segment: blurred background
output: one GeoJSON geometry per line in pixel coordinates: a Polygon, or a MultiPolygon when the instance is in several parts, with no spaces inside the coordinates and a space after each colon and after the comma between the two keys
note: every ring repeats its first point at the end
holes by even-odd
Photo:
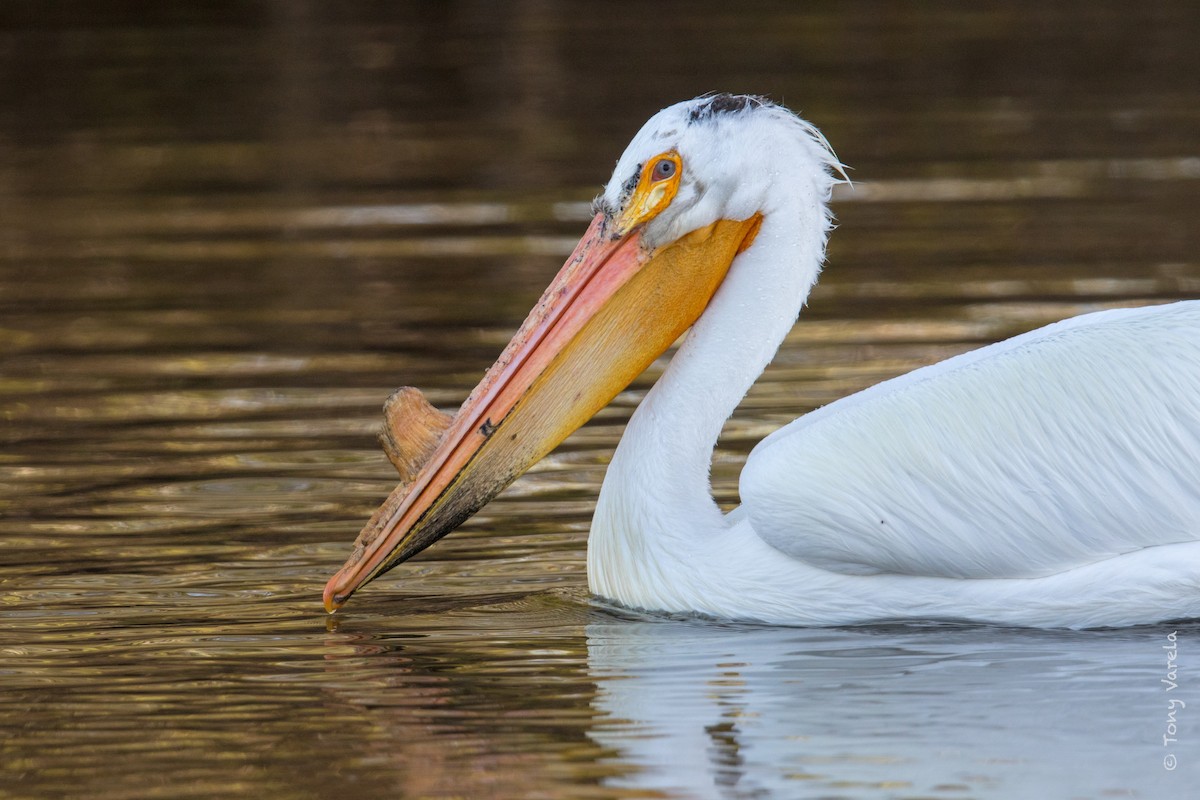
{"type": "Polygon", "coordinates": [[[324,620],[319,591],[395,478],[373,439],[384,397],[399,384],[423,387],[435,404],[452,411],[491,363],[582,232],[594,197],[630,136],[660,107],[710,91],[761,93],[794,109],[823,129],[856,183],[838,188],[827,272],[779,357],[730,423],[714,461],[714,493],[732,506],[745,453],[766,433],[810,409],[899,373],[1082,311],[1199,296],[1200,14],[1190,2],[719,2],[605,3],[546,0],[503,2],[5,2],[0,3],[0,694],[0,795],[120,797],[898,797],[1167,796],[1200,764],[1163,769],[1162,649],[1168,629],[1068,634],[920,625],[805,632],[635,617],[588,600],[583,561],[591,509],[613,444],[661,362],[588,426],[454,535],[361,593],[337,620],[324,620]]]}

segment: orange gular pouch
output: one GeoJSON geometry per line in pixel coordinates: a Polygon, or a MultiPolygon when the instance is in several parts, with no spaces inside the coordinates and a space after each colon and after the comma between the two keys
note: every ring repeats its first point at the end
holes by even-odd
{"type": "Polygon", "coordinates": [[[622,236],[612,236],[609,220],[598,214],[576,249],[500,357],[452,419],[431,408],[416,392],[389,409],[384,447],[403,474],[419,463],[410,480],[399,484],[359,534],[351,557],[325,588],[325,605],[331,612],[346,602],[354,591],[449,533],[594,415],[631,382],[699,317],[723,280],[735,256],[751,242],[762,219],[758,215],[742,221],[720,220],[651,251],[644,246],[640,228],[622,236]]]}

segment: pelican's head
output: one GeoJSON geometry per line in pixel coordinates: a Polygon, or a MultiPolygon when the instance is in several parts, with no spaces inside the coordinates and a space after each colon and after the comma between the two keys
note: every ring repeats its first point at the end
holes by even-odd
{"type": "Polygon", "coordinates": [[[623,153],[608,184],[595,203],[595,210],[618,221],[614,234],[642,225],[642,244],[652,248],[671,242],[722,219],[741,220],[768,213],[784,198],[795,194],[798,182],[811,182],[815,198],[827,199],[832,173],[843,170],[824,137],[816,128],[784,108],[755,96],[718,94],[679,103],[662,110],[648,120],[623,153]]]}
{"type": "Polygon", "coordinates": [[[653,116],[631,142],[595,205],[595,216],[580,243],[500,357],[469,396],[412,482],[398,487],[359,534],[353,555],[325,587],[325,606],[331,611],[344,604],[355,590],[449,533],[602,408],[700,317],[739,254],[753,244],[761,222],[788,193],[803,192],[822,213],[837,162],[817,129],[782,108],[753,96],[710,95],[672,106],[653,116]]]}

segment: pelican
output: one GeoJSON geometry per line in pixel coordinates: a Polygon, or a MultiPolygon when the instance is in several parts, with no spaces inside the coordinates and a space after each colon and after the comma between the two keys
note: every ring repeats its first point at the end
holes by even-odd
{"type": "Polygon", "coordinates": [[[831,188],[845,173],[820,131],[791,112],[763,98],[717,94],[669,106],[648,120],[619,159],[583,238],[498,360],[452,418],[434,409],[413,389],[401,389],[386,406],[385,444],[402,482],[361,531],[351,557],[325,588],[325,608],[333,612],[357,589],[446,535],[603,407],[686,331],[686,338],[630,420],[606,473],[588,537],[587,572],[591,593],[626,607],[786,625],[836,625],[895,619],[948,619],[1033,627],[1124,626],[1200,616],[1200,301],[1089,313],[906,374],[815,410],[773,433],[754,448],[739,479],[742,506],[723,514],[710,495],[710,460],[721,428],[794,325],[824,262],[831,188]]]}

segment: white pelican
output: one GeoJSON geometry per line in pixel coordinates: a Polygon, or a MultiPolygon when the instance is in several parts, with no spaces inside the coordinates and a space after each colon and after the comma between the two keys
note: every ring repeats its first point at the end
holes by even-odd
{"type": "Polygon", "coordinates": [[[781,624],[828,625],[891,619],[956,619],[1041,627],[1121,626],[1200,616],[1200,301],[1086,314],[912,372],[816,410],[769,436],[751,452],[739,482],[742,506],[724,515],[709,495],[710,458],[723,423],[767,364],[798,316],[822,266],[831,219],[827,204],[841,167],[819,131],[777,104],[748,96],[712,95],[671,106],[649,120],[621,156],[583,239],[501,356],[452,419],[429,407],[416,390],[403,390],[389,403],[387,447],[404,480],[360,533],[353,556],[325,587],[326,608],[334,611],[359,587],[446,535],[594,414],[690,327],[686,339],[628,424],[601,488],[588,543],[588,580],[592,593],[630,607],[781,624]]]}

